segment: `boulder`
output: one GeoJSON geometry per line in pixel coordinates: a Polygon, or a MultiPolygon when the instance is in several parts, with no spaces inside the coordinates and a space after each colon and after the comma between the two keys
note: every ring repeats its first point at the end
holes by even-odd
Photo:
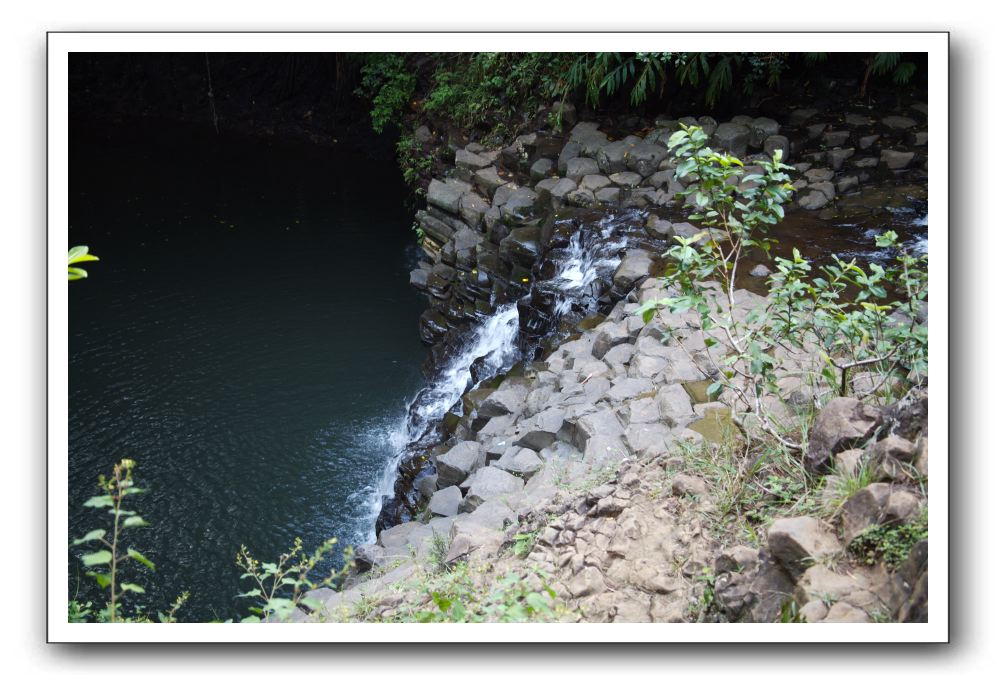
{"type": "Polygon", "coordinates": [[[780,135],[771,135],[764,140],[763,147],[763,151],[770,156],[773,157],[776,150],[782,150],[781,161],[786,162],[790,155],[790,142],[787,137],[780,135]]]}
{"type": "Polygon", "coordinates": [[[712,140],[716,147],[737,156],[742,156],[746,154],[747,149],[750,138],[750,130],[746,125],[730,122],[718,124],[718,126],[713,134],[712,140]]]}
{"type": "Polygon", "coordinates": [[[498,468],[523,478],[527,480],[543,468],[543,462],[534,450],[528,448],[513,446],[496,462],[492,465],[498,468]]]}
{"type": "Polygon", "coordinates": [[[881,410],[852,398],[841,397],[832,399],[818,415],[809,438],[809,443],[804,455],[804,467],[811,472],[822,472],[828,469],[831,459],[840,452],[861,445],[869,440],[882,420],[881,410]]]}
{"type": "Polygon", "coordinates": [[[881,119],[881,123],[888,128],[895,130],[905,130],[910,128],[916,126],[916,121],[908,117],[892,115],[894,116],[887,116],[881,119]]]}
{"type": "Polygon", "coordinates": [[[626,293],[642,280],[649,276],[652,262],[648,253],[641,249],[631,249],[626,252],[625,256],[613,275],[613,291],[616,296],[620,297],[626,293]]]}
{"type": "MultiPolygon", "coordinates": [[[[626,171],[613,173],[608,177],[611,182],[619,187],[628,188],[633,188],[639,185],[642,180],[642,176],[638,173],[626,171]]],[[[657,185],[653,187],[661,187],[657,185]]],[[[666,173],[664,172],[656,172],[659,173],[666,173]]]]}
{"type": "Polygon", "coordinates": [[[580,186],[582,188],[594,192],[611,185],[613,183],[606,176],[599,174],[590,174],[585,176],[581,179],[580,186]]]}
{"type": "Polygon", "coordinates": [[[441,181],[434,179],[429,184],[427,195],[427,202],[451,214],[459,214],[459,206],[463,195],[471,191],[471,186],[467,183],[452,179],[441,181]]]}
{"type": "Polygon", "coordinates": [[[792,576],[797,578],[809,567],[826,557],[839,553],[841,549],[840,544],[826,526],[817,519],[805,516],[775,520],[769,528],[767,535],[768,548],[771,554],[792,576]]]}
{"type": "Polygon", "coordinates": [[[592,343],[591,352],[595,358],[602,359],[610,350],[618,345],[630,342],[631,338],[630,334],[627,328],[622,324],[610,321],[604,321],[596,330],[595,336],[592,343]]]}
{"type": "Polygon", "coordinates": [[[534,162],[530,168],[530,178],[535,181],[540,181],[553,173],[554,165],[552,160],[548,158],[542,158],[534,162]]]}
{"type": "Polygon", "coordinates": [[[485,419],[511,414],[517,415],[524,409],[528,390],[525,386],[512,384],[506,382],[483,401],[478,410],[478,418],[485,419]]]}
{"type": "Polygon", "coordinates": [[[599,167],[596,161],[590,158],[584,157],[577,157],[567,162],[566,173],[566,177],[576,182],[580,182],[583,177],[589,175],[599,173],[599,167]]]}
{"type": "Polygon", "coordinates": [[[501,213],[506,220],[512,223],[520,222],[531,218],[536,215],[536,204],[538,196],[531,188],[520,188],[510,193],[507,200],[501,207],[501,213]]]}
{"type": "Polygon", "coordinates": [[[667,157],[667,151],[664,147],[654,144],[644,142],[634,145],[629,151],[626,157],[626,167],[644,177],[649,176],[657,171],[661,161],[667,157]]]}
{"type": "Polygon", "coordinates": [[[498,188],[508,183],[508,180],[500,176],[494,166],[490,166],[486,168],[476,171],[473,179],[475,184],[481,188],[489,197],[493,196],[498,188]]]}
{"type": "Polygon", "coordinates": [[[437,485],[442,488],[460,484],[471,474],[483,465],[483,460],[480,443],[473,441],[464,441],[459,443],[447,452],[437,456],[435,460],[438,476],[437,485]]]}
{"type": "Polygon", "coordinates": [[[673,427],[682,426],[695,417],[691,400],[685,388],[680,384],[670,384],[660,387],[655,397],[660,413],[660,419],[665,423],[673,427]]]}
{"type": "Polygon", "coordinates": [[[677,497],[686,496],[705,496],[708,492],[708,487],[705,481],[699,477],[680,473],[675,475],[672,481],[672,493],[677,497]]]}
{"type": "Polygon", "coordinates": [[[428,509],[432,514],[445,517],[457,515],[460,504],[463,498],[460,488],[456,485],[452,485],[435,493],[429,501],[428,509]]]}
{"type": "Polygon", "coordinates": [[[465,512],[473,511],[484,502],[500,498],[522,490],[525,484],[523,480],[507,472],[493,466],[486,466],[476,471],[468,480],[468,491],[462,507],[465,512]]]}
{"type": "Polygon", "coordinates": [[[502,239],[499,245],[499,256],[504,259],[518,264],[528,270],[533,266],[541,251],[541,231],[539,227],[533,226],[513,228],[507,236],[502,239]]]}
{"type": "Polygon", "coordinates": [[[638,378],[624,377],[616,382],[609,390],[606,395],[607,399],[614,404],[622,403],[624,401],[635,398],[654,391],[654,386],[650,379],[644,378],[638,378]]]}
{"type": "Polygon", "coordinates": [[[888,168],[892,170],[901,170],[907,168],[913,160],[915,156],[915,152],[905,152],[888,149],[883,149],[880,156],[881,162],[885,163],[888,168]]]}
{"type": "Polygon", "coordinates": [[[493,162],[487,159],[465,149],[455,151],[455,162],[456,166],[465,168],[471,171],[476,171],[490,166],[493,162]]]}
{"type": "Polygon", "coordinates": [[[624,141],[616,141],[607,144],[599,148],[595,158],[600,170],[608,174],[624,171],[626,168],[626,158],[628,151],[633,145],[624,141]]]}

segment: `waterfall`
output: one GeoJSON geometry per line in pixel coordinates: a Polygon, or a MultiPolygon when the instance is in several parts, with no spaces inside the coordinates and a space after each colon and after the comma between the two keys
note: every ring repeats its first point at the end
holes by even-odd
{"type": "MultiPolygon", "coordinates": [[[[374,527],[381,510],[383,499],[393,496],[400,467],[415,446],[431,432],[446,413],[456,405],[473,383],[472,365],[480,381],[505,372],[521,359],[519,344],[520,323],[518,305],[513,302],[502,306],[470,331],[439,373],[409,403],[407,416],[390,431],[390,444],[394,452],[376,484],[365,490],[362,497],[369,509],[365,541],[374,542],[374,527]]],[[[581,225],[573,232],[567,245],[557,256],[554,277],[538,283],[539,288],[555,297],[554,311],[556,320],[573,311],[583,314],[596,311],[599,298],[592,290],[599,280],[606,284],[619,264],[619,255],[627,245],[627,237],[618,232],[622,227],[640,223],[640,212],[628,212],[605,217],[598,221],[581,225]]]]}

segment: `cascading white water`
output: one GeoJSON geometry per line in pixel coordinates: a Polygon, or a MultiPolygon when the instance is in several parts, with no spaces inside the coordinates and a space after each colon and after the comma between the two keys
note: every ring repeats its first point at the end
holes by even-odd
{"type": "MultiPolygon", "coordinates": [[[[586,289],[597,279],[615,270],[620,261],[615,255],[627,246],[627,237],[615,237],[619,220],[614,217],[608,217],[601,220],[592,228],[578,228],[572,235],[569,242],[566,259],[561,264],[557,275],[552,279],[541,284],[544,288],[555,292],[558,297],[554,305],[555,319],[564,316],[584,295],[586,289]]],[[[585,310],[592,311],[595,307],[587,306],[585,310]]],[[[592,303],[597,299],[591,298],[592,303]]]]}
{"type": "Polygon", "coordinates": [[[374,540],[374,525],[381,509],[382,499],[393,494],[399,469],[409,445],[417,441],[460,400],[472,381],[471,367],[484,356],[479,373],[484,380],[510,368],[519,358],[517,339],[519,328],[519,317],[516,305],[511,303],[501,307],[479,325],[467,337],[463,345],[431,383],[410,403],[408,415],[390,432],[389,441],[394,450],[393,456],[382,473],[378,484],[363,497],[368,506],[369,520],[367,542],[374,540]]]}
{"type": "MultiPolygon", "coordinates": [[[[380,512],[383,498],[393,495],[399,470],[411,445],[421,439],[460,399],[471,384],[473,378],[471,367],[477,363],[477,375],[481,381],[506,371],[519,360],[519,313],[515,302],[502,306],[467,335],[461,347],[429,385],[421,391],[410,404],[407,416],[391,430],[389,440],[393,453],[377,484],[354,496],[366,503],[369,515],[366,530],[366,542],[374,541],[375,524],[380,512]]],[[[595,223],[584,225],[574,232],[554,278],[541,283],[557,296],[555,311],[558,319],[578,305],[587,312],[594,311],[597,297],[586,298],[586,292],[595,280],[611,275],[620,262],[617,254],[627,246],[627,237],[617,235],[618,225],[626,220],[625,216],[609,216],[595,223]]]]}

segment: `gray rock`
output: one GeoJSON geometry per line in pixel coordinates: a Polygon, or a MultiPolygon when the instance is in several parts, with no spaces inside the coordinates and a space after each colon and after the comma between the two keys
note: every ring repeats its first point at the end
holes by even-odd
{"type": "Polygon", "coordinates": [[[780,519],[772,523],[768,530],[767,537],[768,548],[774,558],[794,577],[800,576],[806,569],[822,559],[839,553],[841,549],[840,544],[830,531],[817,519],[806,516],[780,519]]]}
{"type": "Polygon", "coordinates": [[[529,188],[520,188],[511,192],[505,204],[501,206],[502,215],[508,220],[512,222],[516,222],[526,220],[536,215],[536,203],[538,196],[534,191],[529,188]]]}
{"type": "Polygon", "coordinates": [[[591,352],[595,358],[601,359],[614,347],[629,342],[631,337],[627,328],[621,324],[611,321],[604,321],[596,330],[591,352]]]}
{"type": "Polygon", "coordinates": [[[834,173],[832,170],[823,168],[814,168],[807,171],[803,174],[809,182],[813,183],[826,182],[832,180],[834,173]]]}
{"type": "Polygon", "coordinates": [[[749,143],[751,147],[760,149],[767,138],[778,134],[780,130],[780,126],[778,122],[772,119],[765,117],[758,117],[748,124],[750,131],[750,136],[749,143]]]}
{"type": "Polygon", "coordinates": [[[540,242],[541,236],[540,228],[532,226],[514,228],[499,244],[499,254],[503,259],[510,260],[519,264],[526,269],[530,269],[542,250],[540,242]]]}
{"type": "Polygon", "coordinates": [[[909,166],[915,157],[915,153],[911,151],[909,152],[904,152],[887,149],[883,149],[880,156],[881,161],[887,165],[889,169],[896,170],[902,170],[909,166]]]}
{"type": "Polygon", "coordinates": [[[530,168],[530,176],[534,181],[538,181],[542,180],[553,173],[554,165],[552,160],[548,158],[542,158],[534,162],[530,168]]]}
{"type": "Polygon", "coordinates": [[[558,158],[557,168],[558,174],[565,174],[569,161],[580,156],[582,148],[581,144],[575,141],[569,141],[564,145],[558,158]]]}
{"type": "Polygon", "coordinates": [[[734,155],[739,156],[745,155],[750,138],[750,130],[746,125],[730,122],[720,124],[716,129],[713,135],[713,141],[717,148],[725,150],[734,155]]]}
{"type": "Polygon", "coordinates": [[[818,190],[814,190],[797,200],[800,207],[806,210],[817,210],[826,206],[830,201],[827,197],[824,192],[818,190]]]}
{"type": "Polygon", "coordinates": [[[633,171],[644,177],[649,176],[657,171],[661,161],[668,156],[665,148],[651,143],[639,143],[631,148],[626,157],[626,166],[633,171]]]}
{"type": "Polygon", "coordinates": [[[749,273],[752,277],[764,278],[770,276],[772,272],[769,268],[762,264],[758,264],[751,269],[749,273]]]}
{"type": "MultiPolygon", "coordinates": [[[[638,186],[643,179],[640,174],[633,172],[623,171],[610,174],[609,176],[609,180],[616,185],[620,187],[631,188],[638,186]]],[[[653,175],[661,174],[665,174],[668,172],[657,172],[653,175]]],[[[660,187],[660,184],[653,186],[656,187],[660,187]]]]}
{"type": "Polygon", "coordinates": [[[861,445],[871,437],[875,429],[881,422],[881,411],[852,398],[835,398],[829,402],[819,414],[810,435],[809,443],[804,455],[804,467],[811,472],[823,471],[828,468],[832,457],[842,451],[861,445]]]}
{"type": "Polygon", "coordinates": [[[578,189],[570,193],[567,197],[568,203],[574,206],[585,208],[593,206],[596,201],[594,195],[590,190],[578,189]]]}
{"type": "Polygon", "coordinates": [[[669,240],[674,232],[673,227],[671,222],[663,219],[655,215],[650,215],[647,220],[644,226],[647,232],[656,239],[669,240]]]}
{"type": "Polygon", "coordinates": [[[781,135],[771,135],[764,140],[763,147],[763,151],[768,155],[773,157],[776,150],[782,150],[781,161],[786,162],[790,156],[790,150],[791,146],[788,138],[781,135]]]}
{"type": "Polygon", "coordinates": [[[498,188],[508,183],[507,179],[500,177],[495,166],[490,166],[484,169],[476,171],[474,175],[474,183],[482,189],[489,197],[493,196],[498,188]]]}
{"type": "Polygon", "coordinates": [[[826,145],[831,148],[842,146],[850,137],[850,131],[845,129],[846,130],[836,130],[826,131],[823,135],[823,140],[826,145]]]}
{"type": "Polygon", "coordinates": [[[506,381],[495,391],[488,396],[481,404],[478,410],[478,417],[484,419],[511,414],[520,414],[524,408],[528,390],[525,386],[510,384],[506,381]]]}
{"type": "Polygon", "coordinates": [[[467,512],[475,510],[484,502],[501,498],[522,490],[525,484],[523,480],[507,472],[493,466],[486,466],[478,470],[470,477],[468,491],[462,507],[467,512]]]}
{"type": "Polygon", "coordinates": [[[566,173],[566,177],[578,183],[584,176],[599,173],[599,168],[597,162],[591,158],[583,157],[577,157],[567,162],[566,173]]]}
{"type": "Polygon", "coordinates": [[[398,548],[402,548],[406,546],[410,535],[416,530],[423,526],[419,522],[410,521],[381,531],[378,537],[378,544],[386,549],[398,548]]]}
{"type": "Polygon", "coordinates": [[[414,488],[422,498],[428,498],[436,491],[437,475],[433,474],[434,475],[424,475],[416,478],[413,484],[414,488]]]}
{"type": "Polygon", "coordinates": [[[626,170],[626,156],[633,144],[622,141],[616,141],[607,144],[599,148],[596,154],[596,160],[600,170],[606,173],[614,173],[626,170]]]}
{"type": "Polygon", "coordinates": [[[603,204],[616,204],[620,202],[621,190],[617,187],[605,187],[595,192],[594,196],[597,202],[603,204]]]}
{"type": "Polygon", "coordinates": [[[827,152],[827,159],[831,166],[835,170],[840,170],[843,166],[845,161],[855,154],[855,149],[853,148],[837,148],[827,152]]]}
{"type": "Polygon", "coordinates": [[[660,387],[655,399],[659,409],[661,420],[671,426],[682,426],[694,417],[694,412],[690,398],[684,387],[679,384],[671,384],[660,387]]]}
{"type": "Polygon", "coordinates": [[[584,449],[588,440],[595,436],[600,434],[604,436],[619,437],[623,436],[623,429],[615,413],[611,409],[604,408],[578,417],[574,426],[573,441],[575,446],[584,449]]]}
{"type": "Polygon", "coordinates": [[[471,191],[471,186],[464,182],[451,179],[447,179],[445,182],[434,179],[429,184],[427,195],[428,203],[452,214],[459,214],[459,206],[462,196],[471,191]]]}
{"type": "Polygon", "coordinates": [[[705,496],[708,492],[708,487],[705,481],[699,477],[680,473],[675,475],[672,481],[672,493],[676,496],[705,496]]]}
{"type": "Polygon", "coordinates": [[[654,391],[654,386],[650,379],[644,378],[631,378],[627,377],[622,379],[612,386],[607,393],[607,397],[609,401],[616,404],[648,393],[654,391]]]}
{"type": "Polygon", "coordinates": [[[433,514],[446,517],[457,515],[460,504],[463,498],[460,488],[456,484],[436,492],[429,501],[428,509],[433,514]]]}
{"type": "Polygon", "coordinates": [[[522,477],[527,480],[537,473],[543,466],[543,462],[533,449],[513,446],[502,456],[500,460],[492,465],[505,471],[522,477]]]}
{"type": "Polygon", "coordinates": [[[882,124],[887,127],[894,130],[905,130],[916,126],[916,121],[908,117],[894,115],[885,117],[881,121],[882,124]]]}
{"type": "Polygon", "coordinates": [[[835,183],[837,192],[842,193],[846,193],[856,189],[859,185],[859,180],[857,176],[843,176],[835,183]]]}
{"type": "Polygon", "coordinates": [[[483,465],[483,459],[481,449],[481,444],[475,441],[464,441],[459,443],[447,452],[437,456],[435,460],[438,475],[437,484],[440,488],[444,488],[462,483],[469,475],[483,465]]]}
{"type": "Polygon", "coordinates": [[[465,168],[473,172],[490,166],[493,162],[465,149],[455,151],[455,162],[456,166],[465,168]]]}
{"type": "Polygon", "coordinates": [[[590,174],[584,176],[581,181],[580,186],[582,188],[594,192],[612,184],[610,180],[605,176],[598,174],[590,174]]]}
{"type": "Polygon", "coordinates": [[[459,212],[461,218],[471,226],[480,229],[484,218],[484,215],[490,207],[489,202],[483,197],[474,192],[468,192],[462,196],[460,201],[459,212]]]}
{"type": "Polygon", "coordinates": [[[867,149],[877,142],[880,137],[880,134],[875,134],[871,135],[862,136],[859,140],[859,148],[863,150],[867,149]]]}
{"type": "Polygon", "coordinates": [[[919,131],[914,134],[913,146],[926,146],[928,143],[928,131],[919,131]]]}
{"type": "Polygon", "coordinates": [[[613,278],[613,288],[620,297],[649,275],[652,263],[648,253],[641,249],[632,249],[627,251],[622,261],[615,271],[613,278]]]}

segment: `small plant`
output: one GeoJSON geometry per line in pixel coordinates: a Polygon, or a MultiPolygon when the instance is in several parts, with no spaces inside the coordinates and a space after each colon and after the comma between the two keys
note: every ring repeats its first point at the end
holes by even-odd
{"type": "Polygon", "coordinates": [[[702,585],[701,592],[697,599],[690,603],[688,611],[694,622],[699,623],[705,622],[709,617],[717,614],[721,614],[720,608],[715,604],[715,589],[716,577],[711,568],[705,567],[702,571],[694,580],[702,585]]]}
{"type": "Polygon", "coordinates": [[[236,558],[236,565],[243,570],[242,579],[251,579],[256,587],[236,597],[257,599],[258,604],[248,608],[253,615],[245,618],[241,622],[278,621],[287,621],[295,611],[301,607],[317,612],[323,606],[316,599],[304,597],[306,592],[321,587],[330,587],[339,580],[353,567],[352,550],[348,547],[343,554],[347,561],[341,570],[332,569],[330,573],[316,582],[309,577],[336,545],[337,540],[332,538],[322,542],[310,556],[304,552],[302,540],[298,536],[287,553],[281,554],[275,563],[261,562],[253,558],[245,545],[241,546],[236,558]]]}
{"type": "Polygon", "coordinates": [[[430,546],[427,558],[427,566],[431,573],[437,574],[445,571],[447,567],[446,558],[449,550],[450,542],[449,537],[445,536],[434,530],[433,530],[430,542],[430,546]]]}
{"type": "Polygon", "coordinates": [[[68,254],[68,280],[71,281],[82,279],[88,276],[87,270],[81,267],[75,266],[85,262],[98,261],[99,258],[89,253],[89,248],[86,246],[76,246],[69,249],[68,254]]]}
{"type": "Polygon", "coordinates": [[[779,615],[779,623],[807,623],[806,619],[800,612],[800,608],[795,600],[787,600],[782,606],[779,615]]]}
{"type": "MultiPolygon", "coordinates": [[[[96,549],[82,554],[81,561],[88,569],[87,576],[94,578],[100,588],[108,592],[108,605],[97,614],[98,620],[110,622],[129,621],[121,612],[121,599],[128,593],[133,595],[144,594],[146,590],[137,583],[121,581],[119,575],[123,564],[131,560],[155,572],[155,564],[138,551],[130,547],[125,548],[123,541],[125,531],[130,528],[148,526],[148,522],[135,512],[122,508],[125,498],[145,491],[134,484],[133,471],[136,463],[130,459],[124,459],[114,466],[110,479],[102,475],[98,478],[102,493],[87,500],[83,506],[107,511],[111,519],[110,533],[105,529],[94,529],[72,542],[72,546],[97,545],[96,549]]],[[[89,607],[76,604],[76,618],[84,618],[89,615],[81,612],[89,607]]],[[[70,615],[75,610],[71,602],[70,615]]]]}
{"type": "Polygon", "coordinates": [[[873,525],[857,536],[847,549],[865,564],[872,565],[879,561],[883,562],[889,569],[894,569],[907,559],[913,546],[928,537],[927,509],[923,509],[918,518],[910,523],[899,525],[893,524],[873,525]]]}
{"type": "Polygon", "coordinates": [[[513,544],[512,549],[515,556],[521,558],[525,558],[532,551],[539,534],[539,530],[534,530],[527,532],[522,532],[518,533],[513,536],[513,544]]]}

